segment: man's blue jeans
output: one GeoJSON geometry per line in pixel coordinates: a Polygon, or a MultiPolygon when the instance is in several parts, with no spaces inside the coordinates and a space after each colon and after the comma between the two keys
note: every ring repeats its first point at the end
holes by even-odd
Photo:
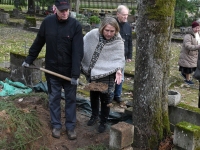
{"type": "Polygon", "coordinates": [[[114,96],[114,100],[116,98],[120,98],[122,93],[122,86],[124,79],[124,69],[122,72],[122,82],[119,84],[121,85],[115,84],[114,96]]]}
{"type": "Polygon", "coordinates": [[[118,84],[115,85],[114,98],[121,97],[122,89],[122,81],[119,86],[118,84]]]}
{"type": "Polygon", "coordinates": [[[51,120],[51,124],[53,128],[62,128],[61,117],[61,92],[62,88],[64,89],[65,93],[65,126],[67,130],[71,130],[75,128],[76,122],[76,92],[77,86],[73,85],[68,81],[61,79],[48,78],[47,83],[48,81],[48,86],[49,104],[51,120]]]}

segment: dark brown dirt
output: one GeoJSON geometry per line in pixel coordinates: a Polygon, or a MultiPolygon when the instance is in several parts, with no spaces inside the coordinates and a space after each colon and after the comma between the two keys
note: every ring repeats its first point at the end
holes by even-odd
{"type": "MultiPolygon", "coordinates": [[[[66,132],[64,126],[65,117],[64,114],[64,110],[62,110],[62,122],[63,126],[60,139],[53,138],[51,134],[50,117],[48,107],[44,104],[43,99],[37,96],[30,96],[32,97],[27,97],[20,100],[19,102],[19,98],[15,100],[15,105],[20,108],[26,113],[28,113],[32,110],[36,111],[38,117],[42,125],[41,127],[42,131],[41,136],[32,144],[34,144],[34,148],[40,149],[41,147],[45,147],[51,150],[77,150],[77,148],[85,148],[86,146],[93,145],[97,145],[102,144],[108,147],[109,143],[109,130],[110,126],[109,125],[107,129],[104,133],[100,133],[97,131],[98,125],[98,123],[91,127],[92,126],[87,126],[87,121],[89,120],[89,116],[84,113],[84,112],[79,109],[81,108],[77,108],[77,126],[76,124],[77,139],[75,140],[69,140],[67,137],[66,132]]],[[[172,138],[166,138],[166,139],[162,141],[160,145],[159,150],[170,150],[173,146],[172,142],[172,138]]],[[[9,117],[2,110],[0,113],[0,117],[4,117],[2,118],[9,117]]],[[[114,104],[114,107],[119,107],[115,109],[120,109],[119,105],[114,104]]],[[[7,132],[3,132],[0,134],[7,134],[7,132]]],[[[138,148],[133,148],[136,149],[138,148]]]]}
{"type": "Polygon", "coordinates": [[[173,141],[172,137],[168,137],[162,141],[159,146],[159,150],[172,150],[173,146],[174,148],[173,141]]]}
{"type": "Polygon", "coordinates": [[[15,104],[23,110],[27,112],[30,110],[35,110],[42,124],[41,129],[42,127],[42,135],[34,144],[35,146],[38,145],[38,148],[42,146],[45,146],[51,150],[75,150],[78,148],[83,148],[89,145],[94,145],[101,144],[108,145],[109,139],[109,129],[107,129],[105,133],[103,133],[99,134],[97,130],[99,124],[95,124],[95,125],[91,127],[87,126],[87,121],[89,120],[89,116],[86,115],[81,111],[77,107],[77,126],[76,124],[77,139],[75,140],[69,140],[67,137],[66,132],[64,126],[65,117],[64,114],[64,110],[62,110],[62,122],[63,126],[60,139],[53,138],[51,135],[50,117],[48,108],[42,104],[42,100],[38,97],[27,97],[29,98],[24,98],[23,101],[19,102],[18,100],[15,100],[15,104]]]}
{"type": "Polygon", "coordinates": [[[85,84],[84,90],[91,91],[104,91],[108,89],[108,85],[107,84],[98,82],[99,83],[93,82],[90,83],[86,85],[85,84]]]}

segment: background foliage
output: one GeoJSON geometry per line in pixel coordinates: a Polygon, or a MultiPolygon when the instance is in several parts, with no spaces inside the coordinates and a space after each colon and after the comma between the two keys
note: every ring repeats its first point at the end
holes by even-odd
{"type": "Polygon", "coordinates": [[[198,0],[189,0],[191,1],[185,0],[176,0],[175,15],[175,22],[174,26],[177,27],[186,26],[190,26],[192,22],[198,19],[200,15],[199,13],[199,9],[200,1],[198,0]]]}

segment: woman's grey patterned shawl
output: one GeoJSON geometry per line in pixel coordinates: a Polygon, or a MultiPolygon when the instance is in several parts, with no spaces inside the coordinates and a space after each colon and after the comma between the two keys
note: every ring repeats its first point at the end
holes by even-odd
{"type": "Polygon", "coordinates": [[[115,40],[111,40],[108,42],[106,42],[101,51],[100,54],[93,67],[91,69],[91,61],[94,53],[99,43],[100,35],[98,29],[93,29],[84,36],[84,56],[81,65],[82,65],[81,68],[84,74],[91,77],[92,80],[102,78],[111,74],[115,72],[120,69],[123,69],[125,65],[124,48],[124,42],[123,42],[121,37],[119,33],[115,38],[115,40]]]}

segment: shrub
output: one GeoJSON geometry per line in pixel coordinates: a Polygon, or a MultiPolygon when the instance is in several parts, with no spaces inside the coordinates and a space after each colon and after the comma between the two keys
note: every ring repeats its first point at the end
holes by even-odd
{"type": "Polygon", "coordinates": [[[93,22],[95,24],[99,24],[101,20],[100,19],[99,17],[94,15],[95,16],[91,16],[89,19],[91,25],[93,22]]]}
{"type": "Polygon", "coordinates": [[[131,13],[131,15],[135,15],[135,8],[132,8],[131,13]]]}

